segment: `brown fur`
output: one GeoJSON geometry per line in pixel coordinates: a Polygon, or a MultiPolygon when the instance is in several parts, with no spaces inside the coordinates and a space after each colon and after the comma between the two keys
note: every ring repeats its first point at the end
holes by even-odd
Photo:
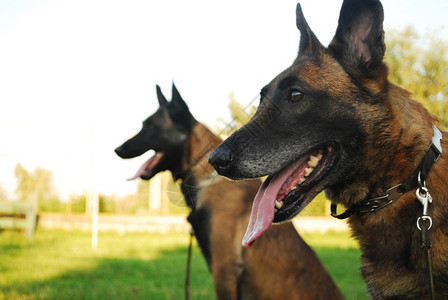
{"type": "Polygon", "coordinates": [[[185,160],[184,168],[189,169],[195,161],[189,182],[195,182],[200,191],[194,211],[206,210],[210,217],[210,228],[207,228],[210,241],[210,250],[211,256],[210,265],[213,275],[217,299],[343,299],[342,295],[312,250],[300,237],[291,223],[286,223],[271,227],[262,238],[257,241],[252,248],[246,249],[241,246],[241,241],[250,217],[252,201],[261,183],[257,180],[241,182],[232,182],[219,176],[211,180],[207,179],[213,170],[206,160],[209,154],[220,141],[217,137],[201,124],[197,123],[194,127],[188,140],[185,152],[189,158],[185,160]],[[210,149],[204,156],[203,149],[210,149]],[[198,155],[203,158],[198,161],[198,155]]]}
{"type": "MultiPolygon", "coordinates": [[[[428,294],[427,289],[426,268],[423,251],[421,245],[421,234],[416,225],[416,218],[422,214],[422,206],[416,199],[414,189],[404,195],[396,202],[381,210],[374,213],[360,214],[355,215],[348,220],[354,235],[360,242],[362,253],[362,272],[373,298],[380,299],[400,295],[406,295],[411,299],[421,299],[428,294]]],[[[389,178],[389,182],[382,182],[377,178],[379,184],[392,186],[402,181],[411,175],[418,167],[430,143],[433,132],[431,126],[434,119],[420,104],[411,99],[406,91],[391,85],[389,89],[389,96],[392,116],[390,124],[392,136],[396,137],[396,152],[387,153],[383,152],[380,157],[391,164],[388,168],[375,167],[379,178],[389,178]],[[404,129],[399,139],[401,129],[404,129]]],[[[445,151],[438,161],[433,167],[427,180],[427,186],[434,200],[429,206],[428,214],[432,217],[433,225],[429,232],[429,237],[432,245],[431,249],[436,295],[436,299],[448,298],[448,230],[446,221],[448,217],[448,194],[446,180],[446,176],[448,172],[448,161],[446,153],[448,146],[448,134],[443,133],[442,147],[445,151]]],[[[372,146],[371,156],[373,161],[375,156],[380,155],[372,146]]],[[[339,198],[341,203],[349,203],[343,198],[339,198]]]]}

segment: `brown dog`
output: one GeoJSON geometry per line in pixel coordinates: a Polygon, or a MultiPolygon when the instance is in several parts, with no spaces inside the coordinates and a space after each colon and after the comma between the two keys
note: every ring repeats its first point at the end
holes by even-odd
{"type": "Polygon", "coordinates": [[[448,137],[446,133],[441,134],[433,125],[435,120],[420,103],[413,100],[408,92],[387,81],[388,70],[383,60],[385,51],[382,4],[377,0],[344,0],[336,34],[328,48],[323,47],[309,27],[298,4],[297,11],[297,26],[301,34],[299,53],[292,66],[281,73],[262,89],[260,104],[253,118],[212,153],[209,160],[219,174],[235,179],[252,178],[269,175],[255,198],[250,223],[243,242],[248,247],[267,230],[272,222],[280,222],[290,219],[301,211],[320,191],[325,190],[332,203],[332,214],[339,218],[350,217],[349,222],[354,236],[359,240],[362,252],[362,274],[366,281],[370,295],[375,299],[423,299],[432,295],[439,299],[448,299],[448,156],[448,137]],[[339,203],[348,210],[338,216],[335,208],[339,203]]]}
{"type": "Polygon", "coordinates": [[[173,101],[168,102],[157,87],[160,108],[144,122],[141,132],[116,149],[116,153],[123,158],[131,158],[142,154],[151,148],[157,153],[139,170],[135,177],[148,180],[160,171],[170,170],[175,180],[182,180],[181,188],[187,204],[192,209],[188,219],[193,228],[199,245],[213,275],[217,299],[342,299],[340,292],[312,250],[300,237],[290,222],[272,227],[252,249],[244,249],[241,245],[241,240],[250,217],[252,201],[260,185],[260,181],[232,182],[217,175],[213,176],[214,170],[207,162],[207,158],[213,149],[222,141],[200,123],[195,120],[173,84],[173,101]]]}

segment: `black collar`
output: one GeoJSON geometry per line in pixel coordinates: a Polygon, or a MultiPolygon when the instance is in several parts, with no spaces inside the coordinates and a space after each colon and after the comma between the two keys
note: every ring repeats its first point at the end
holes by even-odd
{"type": "Polygon", "coordinates": [[[337,214],[337,203],[331,203],[331,216],[340,219],[345,219],[357,212],[364,213],[377,211],[397,200],[405,193],[415,188],[422,186],[422,182],[424,182],[428,176],[432,166],[439,158],[442,153],[442,149],[441,145],[442,135],[437,127],[433,126],[434,133],[431,144],[422,160],[418,169],[410,177],[399,184],[389,189],[385,192],[385,195],[373,198],[363,200],[358,204],[351,206],[347,210],[340,214],[337,214]]]}

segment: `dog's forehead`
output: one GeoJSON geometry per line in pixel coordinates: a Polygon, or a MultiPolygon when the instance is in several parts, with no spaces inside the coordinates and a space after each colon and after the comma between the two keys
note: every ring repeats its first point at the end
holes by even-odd
{"type": "Polygon", "coordinates": [[[145,124],[156,123],[166,122],[166,121],[170,120],[167,108],[164,106],[160,106],[155,112],[146,119],[145,119],[143,123],[145,124]]]}
{"type": "Polygon", "coordinates": [[[344,97],[348,89],[354,87],[354,83],[344,69],[332,55],[328,51],[324,50],[312,57],[308,57],[298,60],[291,66],[277,76],[266,86],[262,89],[261,94],[266,94],[270,92],[274,92],[278,89],[282,90],[290,88],[300,89],[303,88],[302,92],[306,92],[306,90],[323,91],[337,98],[344,97]]]}
{"type": "Polygon", "coordinates": [[[292,66],[289,71],[291,75],[295,76],[307,84],[308,87],[314,90],[324,90],[328,93],[337,97],[343,96],[346,92],[353,84],[350,77],[336,59],[335,59],[326,51],[322,51],[311,59],[301,61],[297,64],[292,66]]]}

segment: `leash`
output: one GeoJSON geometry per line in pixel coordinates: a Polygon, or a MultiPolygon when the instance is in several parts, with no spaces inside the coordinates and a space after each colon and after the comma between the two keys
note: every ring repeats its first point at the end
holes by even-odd
{"type": "Polygon", "coordinates": [[[421,246],[425,254],[425,259],[427,271],[428,291],[430,299],[434,299],[434,286],[432,268],[431,257],[430,252],[431,244],[429,240],[429,230],[432,226],[432,219],[427,212],[429,203],[432,203],[432,198],[426,186],[424,181],[416,191],[416,197],[421,203],[423,207],[423,211],[422,216],[418,218],[416,224],[417,228],[421,231],[421,246]]]}
{"type": "Polygon", "coordinates": [[[423,208],[422,216],[418,217],[416,224],[417,228],[421,233],[421,246],[424,252],[427,272],[428,292],[430,299],[434,299],[434,287],[432,267],[431,256],[430,252],[431,244],[429,240],[429,231],[432,226],[432,219],[428,214],[428,206],[433,200],[426,185],[425,180],[428,176],[432,166],[439,158],[442,153],[442,149],[441,145],[442,135],[438,128],[433,126],[434,133],[431,144],[424,157],[417,171],[417,175],[413,174],[411,177],[399,184],[387,190],[385,195],[373,198],[363,201],[359,204],[350,207],[341,214],[337,214],[337,204],[331,203],[331,215],[336,218],[341,219],[347,218],[357,212],[364,213],[377,211],[397,200],[405,193],[413,189],[417,186],[415,194],[418,201],[422,204],[423,208]]]}
{"type": "Polygon", "coordinates": [[[189,248],[188,246],[187,259],[186,271],[185,284],[185,300],[188,300],[189,298],[189,294],[190,274],[191,266],[192,246],[192,242],[194,234],[193,228],[191,228],[190,231],[189,248]]]}

